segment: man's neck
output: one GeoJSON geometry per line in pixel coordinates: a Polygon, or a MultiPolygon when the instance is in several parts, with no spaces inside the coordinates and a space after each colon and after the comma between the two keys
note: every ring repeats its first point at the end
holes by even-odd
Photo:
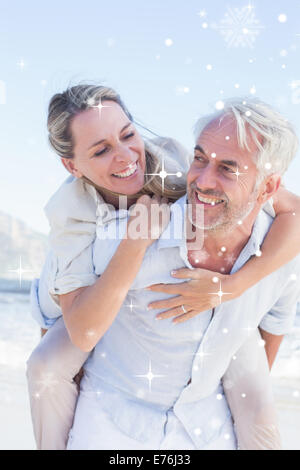
{"type": "MultiPolygon", "coordinates": [[[[236,260],[249,240],[255,220],[259,212],[260,207],[254,210],[243,220],[242,224],[238,224],[223,230],[203,230],[196,228],[196,239],[202,240],[197,247],[197,243],[188,244],[188,258],[193,267],[196,267],[208,269],[225,274],[229,274],[236,260]]],[[[191,223],[188,219],[187,223],[191,223]]]]}

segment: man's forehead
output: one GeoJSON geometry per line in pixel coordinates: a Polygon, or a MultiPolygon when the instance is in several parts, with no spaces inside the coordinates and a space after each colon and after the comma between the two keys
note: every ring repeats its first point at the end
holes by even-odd
{"type": "Polygon", "coordinates": [[[228,144],[238,143],[237,136],[237,125],[233,117],[229,116],[222,116],[224,117],[219,117],[215,119],[206,125],[199,136],[198,140],[205,140],[208,138],[220,143],[226,142],[228,144]]]}
{"type": "MultiPolygon", "coordinates": [[[[247,144],[251,152],[248,152],[247,148],[243,148],[240,143],[238,137],[238,128],[237,123],[233,116],[229,115],[224,115],[215,119],[206,125],[199,136],[197,142],[205,151],[205,147],[212,144],[217,148],[225,152],[228,151],[234,151],[237,155],[244,154],[252,154],[257,152],[257,146],[250,132],[249,125],[246,123],[247,144]]],[[[259,138],[258,132],[257,137],[259,138]]]]}

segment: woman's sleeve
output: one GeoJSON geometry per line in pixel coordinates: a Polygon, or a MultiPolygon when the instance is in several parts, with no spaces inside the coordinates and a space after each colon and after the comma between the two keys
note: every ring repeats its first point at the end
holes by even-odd
{"type": "Polygon", "coordinates": [[[281,450],[281,441],[279,433],[270,377],[268,363],[262,339],[258,330],[255,330],[249,337],[233,358],[226,373],[223,378],[223,385],[225,394],[232,413],[238,444],[240,450],[281,450]]]}
{"type": "Polygon", "coordinates": [[[49,239],[50,244],[51,256],[49,275],[47,282],[50,295],[58,304],[58,296],[75,290],[78,288],[94,284],[97,278],[94,267],[93,258],[93,245],[96,235],[96,225],[97,201],[94,188],[80,180],[72,177],[67,180],[50,200],[45,209],[51,228],[49,239]]]}

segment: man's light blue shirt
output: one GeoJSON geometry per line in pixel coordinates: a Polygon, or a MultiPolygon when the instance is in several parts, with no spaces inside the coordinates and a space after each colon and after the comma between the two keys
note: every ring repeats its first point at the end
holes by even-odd
{"type": "MultiPolygon", "coordinates": [[[[167,410],[171,408],[182,423],[199,450],[219,437],[225,424],[231,417],[226,399],[217,400],[216,396],[222,394],[221,380],[231,360],[248,337],[250,331],[259,326],[270,333],[278,335],[287,333],[293,325],[297,302],[300,297],[299,277],[300,273],[300,258],[296,258],[258,283],[238,298],[224,303],[215,308],[214,315],[209,311],[203,312],[186,322],[175,325],[169,320],[155,321],[158,310],[146,310],[149,303],[170,296],[146,290],[147,286],[158,283],[175,283],[180,282],[169,274],[172,270],[184,267],[192,268],[188,260],[185,237],[176,238],[173,234],[178,233],[178,221],[175,216],[177,205],[185,212],[186,195],[174,204],[169,228],[170,237],[161,237],[148,249],[139,272],[117,316],[109,329],[97,344],[85,364],[85,376],[82,382],[82,391],[94,393],[99,397],[99,406],[107,412],[118,427],[129,436],[141,441],[149,439],[153,433],[160,432],[165,423],[167,410]]],[[[127,216],[118,220],[120,238],[115,240],[101,238],[101,232],[107,230],[107,225],[98,226],[98,236],[94,243],[93,255],[96,274],[100,276],[105,270],[119,243],[127,223],[127,216]]],[[[232,272],[236,271],[253,256],[257,253],[272,223],[273,219],[262,210],[256,219],[251,236],[235,263],[232,272]]],[[[39,287],[43,297],[46,290],[39,287]]],[[[50,317],[55,318],[56,313],[52,311],[50,317]]],[[[42,314],[47,318],[45,309],[42,314]]]]}

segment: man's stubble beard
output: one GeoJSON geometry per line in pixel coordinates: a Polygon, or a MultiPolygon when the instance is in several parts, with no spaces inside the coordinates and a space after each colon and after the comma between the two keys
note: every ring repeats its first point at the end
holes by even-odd
{"type": "Polygon", "coordinates": [[[198,205],[194,202],[190,203],[191,199],[191,195],[193,191],[188,190],[188,201],[192,206],[192,221],[189,213],[189,218],[191,223],[196,227],[201,230],[214,234],[223,234],[230,233],[238,224],[238,222],[243,223],[243,222],[253,210],[256,204],[259,191],[256,183],[251,193],[251,197],[246,204],[242,207],[231,210],[228,210],[229,203],[224,202],[225,206],[224,210],[218,219],[210,225],[206,225],[204,219],[204,225],[201,224],[200,221],[195,221],[193,215],[193,208],[198,205]],[[227,211],[228,215],[225,215],[227,211]]]}

